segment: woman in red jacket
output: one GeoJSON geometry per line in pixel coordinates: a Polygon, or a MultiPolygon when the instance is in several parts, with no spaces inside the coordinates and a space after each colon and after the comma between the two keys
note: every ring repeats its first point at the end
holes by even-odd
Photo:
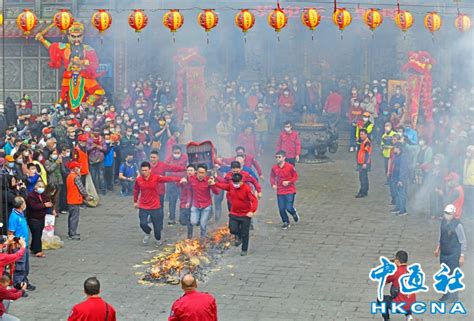
{"type": "Polygon", "coordinates": [[[28,225],[30,229],[32,235],[32,239],[30,249],[36,257],[46,257],[42,249],[42,243],[41,239],[43,230],[45,225],[45,217],[49,209],[53,207],[50,196],[44,193],[45,189],[45,185],[42,181],[38,181],[35,186],[34,190],[28,194],[27,201],[27,215],[28,225]]]}

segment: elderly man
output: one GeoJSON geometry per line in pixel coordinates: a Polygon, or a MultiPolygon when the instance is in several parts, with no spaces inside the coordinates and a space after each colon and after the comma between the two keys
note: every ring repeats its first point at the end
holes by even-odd
{"type": "Polygon", "coordinates": [[[217,321],[217,307],[215,299],[213,296],[207,293],[197,291],[197,281],[192,275],[188,274],[181,279],[181,286],[184,292],[183,296],[173,303],[168,321],[217,321]]]}

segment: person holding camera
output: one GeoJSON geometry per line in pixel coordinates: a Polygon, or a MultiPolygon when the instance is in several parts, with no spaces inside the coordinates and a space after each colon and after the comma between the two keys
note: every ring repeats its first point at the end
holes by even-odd
{"type": "Polygon", "coordinates": [[[32,237],[30,248],[31,252],[37,257],[46,257],[42,249],[42,239],[41,241],[42,234],[45,224],[45,219],[47,212],[52,210],[53,204],[51,200],[50,196],[44,193],[45,189],[45,185],[42,181],[38,181],[35,186],[34,190],[28,194],[27,201],[27,206],[28,210],[27,213],[28,225],[30,229],[32,237]]]}
{"type": "Polygon", "coordinates": [[[8,275],[3,275],[0,279],[0,321],[19,321],[21,320],[9,314],[7,314],[10,303],[10,300],[16,300],[20,298],[26,294],[27,283],[21,283],[21,289],[11,288],[13,289],[7,289],[10,283],[10,279],[8,275]]]}
{"type": "MultiPolygon", "coordinates": [[[[21,196],[17,196],[14,200],[14,207],[10,215],[8,225],[8,234],[13,236],[17,238],[23,238],[25,243],[28,244],[29,238],[29,232],[27,222],[25,215],[25,211],[27,207],[25,199],[21,196]]],[[[15,264],[15,271],[13,275],[13,283],[17,289],[21,288],[23,283],[27,283],[27,290],[33,291],[37,288],[34,285],[30,284],[28,279],[29,271],[29,253],[25,250],[23,255],[15,264]]],[[[20,249],[15,249],[18,251],[20,249]]]]}
{"type": "Polygon", "coordinates": [[[19,246],[19,250],[14,253],[5,253],[2,251],[0,251],[0,272],[2,275],[5,271],[5,267],[17,261],[22,258],[25,252],[26,248],[26,244],[24,239],[20,238],[21,239],[14,238],[13,234],[8,236],[4,236],[0,238],[0,242],[2,249],[13,247],[12,245],[19,246]]]}

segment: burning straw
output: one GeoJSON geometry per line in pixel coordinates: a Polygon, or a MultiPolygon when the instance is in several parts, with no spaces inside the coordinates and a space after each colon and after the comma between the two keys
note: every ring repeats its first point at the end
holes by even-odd
{"type": "Polygon", "coordinates": [[[155,283],[159,283],[178,284],[181,276],[188,273],[193,273],[198,279],[203,280],[206,275],[206,270],[216,264],[220,256],[225,250],[229,249],[234,238],[231,235],[227,227],[223,227],[214,232],[210,238],[183,240],[170,247],[165,247],[164,250],[150,261],[153,265],[145,274],[143,281],[155,283]]]}

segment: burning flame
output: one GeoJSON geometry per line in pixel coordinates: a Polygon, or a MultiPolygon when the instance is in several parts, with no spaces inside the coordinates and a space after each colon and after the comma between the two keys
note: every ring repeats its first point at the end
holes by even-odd
{"type": "Polygon", "coordinates": [[[151,260],[153,265],[149,272],[149,277],[156,280],[165,280],[169,283],[175,283],[183,270],[190,272],[194,271],[198,268],[209,265],[212,261],[204,254],[212,249],[224,250],[230,248],[232,237],[228,228],[224,227],[217,230],[207,239],[190,239],[180,241],[174,245],[174,251],[167,254],[162,253],[151,260]]]}

